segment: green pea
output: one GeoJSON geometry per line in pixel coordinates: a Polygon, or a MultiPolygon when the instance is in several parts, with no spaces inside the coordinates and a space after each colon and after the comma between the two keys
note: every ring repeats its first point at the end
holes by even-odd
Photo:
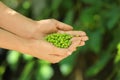
{"type": "Polygon", "coordinates": [[[54,33],[52,34],[50,34],[45,37],[45,40],[51,43],[57,47],[62,48],[67,48],[71,45],[71,41],[69,40],[73,37],[72,36],[68,34],[54,33]]]}

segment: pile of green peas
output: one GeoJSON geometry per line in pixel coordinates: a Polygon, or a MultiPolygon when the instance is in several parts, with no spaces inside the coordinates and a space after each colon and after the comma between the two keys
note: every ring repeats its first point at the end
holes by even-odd
{"type": "Polygon", "coordinates": [[[68,48],[71,44],[72,43],[70,39],[73,37],[69,34],[63,33],[53,33],[48,35],[45,37],[45,41],[46,40],[51,43],[55,46],[61,48],[68,48]]]}

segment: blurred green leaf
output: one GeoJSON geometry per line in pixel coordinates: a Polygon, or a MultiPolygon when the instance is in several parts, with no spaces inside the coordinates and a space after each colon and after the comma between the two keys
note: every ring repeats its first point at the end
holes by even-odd
{"type": "Polygon", "coordinates": [[[67,57],[67,58],[63,60],[59,63],[61,72],[62,72],[62,74],[66,76],[66,75],[70,74],[70,73],[72,70],[75,64],[75,61],[78,55],[79,55],[79,50],[80,52],[81,48],[80,46],[79,49],[78,47],[76,51],[72,53],[73,54],[67,57]]]}
{"type": "Polygon", "coordinates": [[[72,66],[67,64],[61,64],[60,67],[61,73],[65,76],[69,75],[72,70],[72,66]]]}
{"type": "MultiPolygon", "coordinates": [[[[38,18],[43,16],[42,15],[47,14],[45,12],[45,11],[49,13],[48,10],[49,12],[48,8],[46,9],[47,6],[46,1],[47,0],[35,0],[33,1],[32,2],[32,7],[31,5],[32,11],[32,17],[36,19],[40,19],[38,18]],[[44,14],[43,13],[44,11],[44,14]]],[[[46,15],[46,16],[47,16],[48,15],[46,15]]]]}
{"type": "MultiPolygon", "coordinates": [[[[71,0],[65,0],[61,3],[63,4],[59,7],[64,7],[65,10],[70,10],[74,7],[73,3],[75,3],[71,0]]],[[[64,11],[64,10],[63,9],[63,11],[64,11]]]]}
{"type": "Polygon", "coordinates": [[[41,79],[42,80],[48,80],[53,76],[54,72],[52,68],[51,67],[50,63],[47,62],[43,60],[40,60],[39,63],[37,74],[36,76],[37,80],[41,79]]]}
{"type": "Polygon", "coordinates": [[[29,1],[25,1],[22,6],[23,6],[24,9],[29,9],[31,4],[30,3],[29,1]]]}
{"type": "Polygon", "coordinates": [[[118,50],[115,58],[115,63],[119,63],[120,61],[120,42],[117,47],[118,50]]]}
{"type": "Polygon", "coordinates": [[[74,10],[71,10],[67,12],[63,22],[68,24],[71,25],[72,25],[74,17],[74,10]]]}
{"type": "Polygon", "coordinates": [[[51,77],[52,75],[53,77],[53,71],[50,65],[42,65],[40,69],[41,76],[43,76],[45,80],[49,80],[51,77]]]}
{"type": "Polygon", "coordinates": [[[0,79],[2,77],[5,71],[6,67],[3,65],[1,66],[0,67],[0,79]]]}
{"type": "Polygon", "coordinates": [[[7,56],[7,60],[8,64],[12,67],[11,68],[15,69],[19,60],[20,54],[19,52],[15,51],[9,51],[7,56]]]}
{"type": "Polygon", "coordinates": [[[109,16],[108,25],[107,23],[108,29],[111,29],[116,26],[116,25],[119,21],[120,17],[120,7],[116,6],[114,7],[110,10],[110,11],[108,15],[109,16]]]}
{"type": "Polygon", "coordinates": [[[18,80],[30,80],[31,75],[30,77],[34,64],[34,61],[31,61],[27,63],[24,68],[18,80]]]}
{"type": "Polygon", "coordinates": [[[31,61],[33,58],[33,56],[27,54],[23,54],[23,58],[27,61],[31,61]]]}
{"type": "Polygon", "coordinates": [[[119,80],[120,78],[120,70],[118,70],[117,73],[115,80],[119,80]]]}
{"type": "Polygon", "coordinates": [[[82,0],[83,2],[89,4],[87,3],[92,4],[93,4],[97,5],[103,2],[101,1],[103,0],[97,0],[99,1],[95,0],[82,0]]]}
{"type": "Polygon", "coordinates": [[[59,7],[62,1],[63,0],[52,0],[52,2],[51,6],[52,10],[57,10],[59,7]]]}
{"type": "Polygon", "coordinates": [[[94,8],[87,8],[83,10],[79,18],[80,18],[81,24],[86,27],[93,27],[94,23],[95,25],[94,20],[93,14],[94,12],[94,8]]]}
{"type": "Polygon", "coordinates": [[[102,54],[99,60],[92,66],[89,68],[88,69],[87,71],[86,69],[86,74],[85,72],[86,76],[88,76],[89,77],[97,75],[106,65],[109,60],[110,60],[111,56],[109,53],[105,52],[104,52],[103,56],[102,54]]]}
{"type": "Polygon", "coordinates": [[[101,31],[96,31],[94,32],[90,33],[92,32],[88,32],[89,38],[88,44],[90,49],[96,53],[97,55],[100,50],[102,45],[101,44],[102,39],[102,35],[101,31]]]}
{"type": "Polygon", "coordinates": [[[2,2],[3,2],[8,6],[14,9],[17,8],[18,4],[17,0],[2,0],[2,2]]]}

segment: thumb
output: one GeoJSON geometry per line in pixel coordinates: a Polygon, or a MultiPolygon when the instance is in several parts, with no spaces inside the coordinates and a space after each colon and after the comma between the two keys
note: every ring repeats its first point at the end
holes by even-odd
{"type": "Polygon", "coordinates": [[[69,31],[67,30],[72,30],[73,28],[73,27],[67,24],[61,22],[54,19],[51,20],[57,25],[57,27],[56,25],[57,29],[62,30],[69,31]]]}

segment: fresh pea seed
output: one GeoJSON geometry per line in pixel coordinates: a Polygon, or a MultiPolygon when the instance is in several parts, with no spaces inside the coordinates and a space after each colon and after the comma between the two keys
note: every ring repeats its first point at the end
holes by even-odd
{"type": "Polygon", "coordinates": [[[57,47],[62,48],[67,48],[71,45],[71,41],[69,40],[73,37],[72,36],[68,34],[54,33],[52,34],[50,34],[45,37],[45,40],[51,43],[57,47]]]}

